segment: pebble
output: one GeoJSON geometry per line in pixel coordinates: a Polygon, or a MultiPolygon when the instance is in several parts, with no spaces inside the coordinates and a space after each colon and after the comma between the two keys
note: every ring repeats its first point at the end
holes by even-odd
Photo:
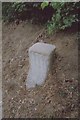
{"type": "Polygon", "coordinates": [[[6,94],[8,91],[9,90],[5,90],[6,94]]]}
{"type": "Polygon", "coordinates": [[[76,105],[72,104],[72,108],[76,107],[74,106],[76,105]]]}
{"type": "Polygon", "coordinates": [[[35,112],[37,109],[38,108],[35,108],[35,112]]]}
{"type": "Polygon", "coordinates": [[[20,86],[20,88],[23,88],[23,86],[20,86]]]}
{"type": "Polygon", "coordinates": [[[12,98],[11,98],[12,100],[14,99],[12,98]]]}
{"type": "Polygon", "coordinates": [[[20,109],[22,107],[20,106],[17,108],[20,109]]]}
{"type": "Polygon", "coordinates": [[[40,37],[38,38],[42,37],[42,35],[41,33],[38,37],[40,37]]]}
{"type": "Polygon", "coordinates": [[[38,41],[43,43],[43,40],[40,40],[38,41]]]}
{"type": "Polygon", "coordinates": [[[11,62],[14,60],[12,57],[11,62]]]}
{"type": "Polygon", "coordinates": [[[32,99],[31,98],[30,104],[34,103],[33,104],[36,102],[32,99]]]}
{"type": "Polygon", "coordinates": [[[19,56],[19,58],[22,58],[22,56],[19,56]]]}
{"type": "Polygon", "coordinates": [[[48,103],[51,103],[51,100],[49,100],[48,103]]]}
{"type": "Polygon", "coordinates": [[[13,108],[12,112],[14,113],[15,111],[13,108]]]}
{"type": "Polygon", "coordinates": [[[24,104],[25,100],[24,101],[23,99],[22,104],[24,104]]]}
{"type": "Polygon", "coordinates": [[[61,58],[57,59],[60,61],[61,61],[61,58]]]}
{"type": "Polygon", "coordinates": [[[21,103],[21,100],[19,100],[19,103],[21,103]]]}
{"type": "Polygon", "coordinates": [[[17,66],[21,67],[24,66],[20,64],[17,66]]]}
{"type": "Polygon", "coordinates": [[[61,68],[58,69],[61,70],[61,68]]]}

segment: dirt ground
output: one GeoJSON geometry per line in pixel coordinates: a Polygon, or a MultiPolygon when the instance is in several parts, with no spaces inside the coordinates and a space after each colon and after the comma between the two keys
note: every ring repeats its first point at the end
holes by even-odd
{"type": "Polygon", "coordinates": [[[2,83],[3,87],[3,117],[6,118],[77,118],[78,116],[78,51],[77,34],[76,27],[74,31],[74,29],[69,29],[63,32],[63,31],[55,33],[54,34],[50,36],[46,35],[46,32],[44,31],[44,27],[32,24],[25,22],[23,22],[18,25],[14,23],[13,23],[9,25],[5,25],[3,24],[2,38],[3,46],[3,75],[2,83]],[[27,89],[25,84],[29,68],[29,60],[28,51],[29,47],[40,40],[43,40],[44,42],[56,45],[56,57],[54,61],[53,62],[53,66],[52,75],[50,72],[47,79],[43,85],[42,86],[38,86],[32,89],[27,89]]]}
{"type": "Polygon", "coordinates": [[[2,117],[2,22],[0,20],[0,120],[2,117]]]}

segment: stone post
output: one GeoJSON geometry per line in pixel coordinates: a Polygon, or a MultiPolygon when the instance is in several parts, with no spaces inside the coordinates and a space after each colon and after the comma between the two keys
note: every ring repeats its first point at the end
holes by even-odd
{"type": "Polygon", "coordinates": [[[33,45],[33,46],[29,48],[29,66],[30,64],[29,68],[30,66],[29,71],[27,78],[26,84],[27,88],[32,88],[36,86],[37,85],[42,85],[46,79],[48,74],[48,72],[50,69],[52,58],[52,57],[54,53],[55,47],[56,49],[55,45],[48,44],[39,42],[33,45]]]}

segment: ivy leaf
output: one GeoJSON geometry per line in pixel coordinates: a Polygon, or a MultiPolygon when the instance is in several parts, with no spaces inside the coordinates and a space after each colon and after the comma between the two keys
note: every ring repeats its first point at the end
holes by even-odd
{"type": "Polygon", "coordinates": [[[44,9],[47,5],[48,7],[49,2],[45,1],[47,2],[43,2],[41,5],[41,8],[44,9]]]}
{"type": "Polygon", "coordinates": [[[60,13],[57,13],[56,16],[56,21],[57,21],[60,22],[58,21],[62,18],[61,17],[60,13]]]}

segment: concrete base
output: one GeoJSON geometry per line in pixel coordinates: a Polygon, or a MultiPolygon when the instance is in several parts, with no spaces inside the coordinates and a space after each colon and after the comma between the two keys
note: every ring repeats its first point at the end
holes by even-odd
{"type": "Polygon", "coordinates": [[[53,45],[48,44],[44,43],[39,43],[41,42],[34,44],[33,46],[29,48],[29,61],[30,67],[29,72],[27,77],[27,81],[26,84],[27,88],[31,88],[36,86],[37,85],[42,85],[46,79],[48,74],[49,69],[50,71],[50,66],[53,54],[54,54],[55,46],[53,45]]]}

